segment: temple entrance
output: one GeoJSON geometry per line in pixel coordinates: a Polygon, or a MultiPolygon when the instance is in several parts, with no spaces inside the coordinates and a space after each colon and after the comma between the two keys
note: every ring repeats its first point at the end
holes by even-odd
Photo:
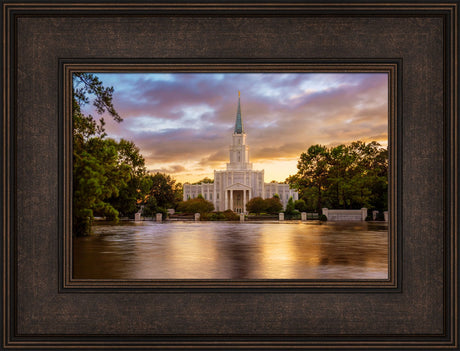
{"type": "Polygon", "coordinates": [[[236,183],[226,189],[225,194],[225,209],[229,209],[236,213],[246,213],[246,204],[251,197],[251,189],[247,186],[240,183],[236,183]]]}
{"type": "Polygon", "coordinates": [[[244,212],[243,195],[243,190],[234,190],[233,193],[233,205],[232,207],[234,212],[238,213],[242,213],[244,212]]]}

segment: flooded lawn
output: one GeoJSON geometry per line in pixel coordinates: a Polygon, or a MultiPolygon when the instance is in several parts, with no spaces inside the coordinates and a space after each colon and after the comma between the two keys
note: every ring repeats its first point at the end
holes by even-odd
{"type": "Polygon", "coordinates": [[[73,245],[73,277],[77,279],[91,278],[120,279],[386,279],[388,275],[388,225],[384,223],[350,222],[246,222],[168,222],[160,223],[145,221],[143,222],[128,222],[117,225],[98,225],[93,228],[96,235],[90,237],[74,238],[73,245]]]}

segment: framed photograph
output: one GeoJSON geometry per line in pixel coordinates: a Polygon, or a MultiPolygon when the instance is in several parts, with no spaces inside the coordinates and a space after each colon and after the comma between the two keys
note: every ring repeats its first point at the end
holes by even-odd
{"type": "Polygon", "coordinates": [[[431,4],[415,2],[305,3],[246,3],[40,2],[19,3],[3,2],[3,127],[2,131],[3,319],[3,349],[340,349],[458,349],[458,187],[458,80],[458,2],[431,4]]]}
{"type": "MultiPolygon", "coordinates": [[[[66,158],[73,159],[73,194],[72,239],[67,236],[64,261],[70,263],[63,280],[71,287],[112,283],[117,285],[138,280],[137,284],[158,288],[172,284],[164,279],[175,279],[191,286],[216,285],[228,288],[299,285],[310,286],[326,285],[356,287],[394,286],[396,281],[396,230],[389,237],[388,222],[388,130],[395,122],[394,105],[389,105],[389,90],[396,91],[396,64],[349,65],[277,64],[278,72],[262,72],[272,65],[249,63],[242,65],[189,64],[186,74],[176,70],[174,65],[142,65],[153,72],[80,73],[89,70],[111,70],[110,65],[87,66],[64,63],[65,81],[71,81],[75,102],[79,93],[91,88],[88,81],[113,82],[113,105],[122,108],[123,122],[106,112],[99,117],[90,100],[78,100],[79,106],[72,111],[74,123],[67,135],[72,134],[74,149],[66,158]],[[87,121],[100,122],[104,124],[90,134],[87,121]],[[233,109],[224,92],[234,89],[233,109]],[[109,149],[119,147],[118,155],[112,153],[114,162],[110,163],[109,149]],[[248,97],[241,97],[235,86],[248,90],[248,97]],[[93,165],[89,173],[86,168],[94,163],[108,165],[103,170],[93,165]],[[86,227],[88,208],[95,213],[86,227]],[[132,248],[140,245],[143,253],[132,254],[132,248]],[[306,170],[307,174],[301,173],[297,167],[299,161],[306,170]],[[117,194],[111,195],[101,189],[115,189],[117,194]],[[126,168],[126,180],[120,183],[122,171],[126,168]],[[311,140],[325,140],[326,147],[311,140]],[[94,198],[94,205],[88,206],[88,197],[94,198]],[[284,97],[274,98],[281,91],[284,97]]],[[[126,70],[142,67],[124,64],[126,70]]],[[[63,104],[72,100],[72,96],[64,96],[63,104]]]]}

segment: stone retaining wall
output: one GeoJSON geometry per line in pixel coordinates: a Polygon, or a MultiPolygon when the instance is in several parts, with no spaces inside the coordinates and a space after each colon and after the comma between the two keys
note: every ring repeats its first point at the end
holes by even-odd
{"type": "Polygon", "coordinates": [[[328,221],[365,221],[367,214],[367,208],[363,208],[356,210],[333,209],[323,208],[321,213],[326,216],[328,221]]]}

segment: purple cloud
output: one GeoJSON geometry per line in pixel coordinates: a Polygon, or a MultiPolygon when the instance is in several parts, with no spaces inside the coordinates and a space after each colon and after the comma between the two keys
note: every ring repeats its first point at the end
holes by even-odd
{"type": "MultiPolygon", "coordinates": [[[[213,168],[222,169],[228,161],[228,149],[236,115],[238,91],[241,91],[241,104],[244,127],[250,149],[251,161],[260,164],[267,160],[284,159],[294,159],[311,145],[318,143],[331,145],[359,140],[376,140],[386,142],[388,125],[388,79],[386,74],[356,73],[266,74],[241,73],[221,74],[171,73],[167,74],[98,74],[105,85],[114,86],[114,105],[124,119],[123,123],[117,123],[105,117],[107,124],[106,129],[110,137],[132,140],[139,146],[150,170],[160,170],[185,178],[201,172],[210,176],[213,168]]],[[[86,106],[85,110],[95,115],[90,106],[86,106]]]]}

